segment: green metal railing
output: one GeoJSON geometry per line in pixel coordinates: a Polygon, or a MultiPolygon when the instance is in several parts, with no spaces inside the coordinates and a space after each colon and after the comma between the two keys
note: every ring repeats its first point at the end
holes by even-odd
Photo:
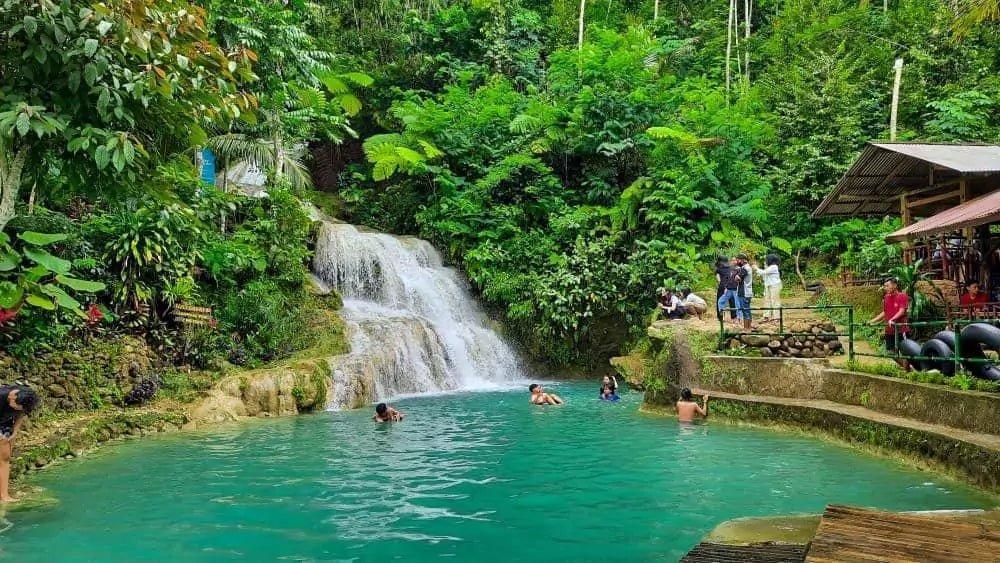
{"type": "Polygon", "coordinates": [[[853,359],[855,335],[854,308],[850,305],[819,305],[815,306],[787,307],[752,307],[744,310],[749,310],[753,318],[753,311],[766,311],[778,314],[778,331],[726,331],[724,313],[736,311],[732,308],[724,309],[719,312],[719,325],[720,329],[719,346],[721,348],[726,339],[731,336],[753,335],[760,336],[816,336],[811,332],[785,332],[785,311],[809,310],[814,311],[826,311],[847,310],[847,332],[827,332],[821,333],[826,336],[848,337],[848,356],[853,359]]]}
{"type": "MultiPolygon", "coordinates": [[[[902,334],[898,331],[894,331],[895,353],[867,353],[855,351],[855,342],[859,327],[885,327],[888,323],[880,323],[873,325],[855,322],[853,305],[818,305],[814,306],[768,308],[764,307],[749,307],[752,318],[754,312],[764,312],[777,313],[778,326],[776,332],[758,329],[749,331],[737,330],[727,330],[725,314],[736,310],[731,308],[723,309],[719,315],[719,348],[721,349],[728,338],[746,335],[779,337],[798,336],[814,336],[813,332],[793,332],[785,331],[786,318],[785,311],[807,310],[821,312],[846,311],[846,330],[821,333],[826,336],[847,337],[847,357],[851,362],[858,356],[873,357],[909,361],[929,361],[942,362],[949,358],[954,362],[956,373],[961,369],[963,364],[977,364],[998,363],[998,360],[987,357],[962,357],[960,335],[962,327],[972,324],[982,323],[1000,327],[1000,319],[958,319],[906,322],[907,329],[935,328],[955,331],[955,336],[952,356],[942,356],[906,355],[898,353],[902,334]]],[[[818,319],[791,319],[795,321],[810,322],[815,323],[818,319]]],[[[830,323],[835,325],[842,324],[826,315],[830,323]]]]}
{"type": "MultiPolygon", "coordinates": [[[[995,363],[999,360],[986,357],[961,357],[961,327],[973,324],[989,324],[997,327],[999,321],[995,319],[953,319],[951,320],[917,321],[904,323],[909,329],[918,328],[938,328],[942,330],[953,330],[955,334],[953,350],[953,354],[949,356],[954,363],[956,373],[960,370],[963,364],[980,364],[995,363]]],[[[901,340],[901,335],[899,331],[894,331],[894,354],[885,353],[875,354],[856,352],[853,356],[875,357],[909,361],[933,361],[940,362],[944,361],[945,356],[906,355],[898,353],[901,340]]],[[[873,326],[886,326],[885,322],[873,326]]]]}

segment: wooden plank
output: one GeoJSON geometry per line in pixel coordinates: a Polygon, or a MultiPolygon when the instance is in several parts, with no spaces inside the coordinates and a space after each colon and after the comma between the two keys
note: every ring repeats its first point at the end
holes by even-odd
{"type": "Polygon", "coordinates": [[[806,549],[805,545],[768,542],[757,543],[746,545],[734,545],[707,543],[703,542],[693,549],[681,559],[681,563],[746,563],[800,563],[804,561],[806,549]]]}
{"type": "Polygon", "coordinates": [[[962,191],[960,190],[953,190],[955,191],[948,192],[934,196],[911,201],[907,203],[907,207],[911,209],[944,200],[956,197],[961,197],[962,191]]]}
{"type": "Polygon", "coordinates": [[[975,524],[951,521],[922,515],[902,514],[834,505],[829,505],[824,513],[816,536],[810,545],[806,558],[808,562],[847,561],[891,561],[895,562],[922,561],[1000,561],[1000,536],[997,532],[975,524]]]}

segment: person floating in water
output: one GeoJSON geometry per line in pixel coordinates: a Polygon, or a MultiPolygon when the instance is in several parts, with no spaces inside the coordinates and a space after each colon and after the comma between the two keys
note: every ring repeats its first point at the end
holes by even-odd
{"type": "Polygon", "coordinates": [[[374,421],[379,423],[386,422],[401,422],[405,416],[405,414],[384,403],[379,403],[376,407],[376,412],[373,418],[374,421]]]}
{"type": "Polygon", "coordinates": [[[681,391],[681,395],[675,406],[679,422],[693,422],[695,413],[707,418],[708,412],[707,406],[709,398],[707,394],[703,396],[702,405],[698,405],[693,399],[691,390],[684,387],[681,391]]]}
{"type": "Polygon", "coordinates": [[[534,405],[559,405],[563,404],[563,400],[558,395],[545,393],[543,387],[538,384],[532,384],[528,387],[531,394],[530,403],[534,405]]]}
{"type": "Polygon", "coordinates": [[[2,385],[0,389],[0,502],[12,502],[16,500],[9,493],[9,484],[10,466],[13,443],[18,434],[25,415],[33,411],[40,404],[40,399],[36,392],[30,387],[21,385],[2,385]]]}

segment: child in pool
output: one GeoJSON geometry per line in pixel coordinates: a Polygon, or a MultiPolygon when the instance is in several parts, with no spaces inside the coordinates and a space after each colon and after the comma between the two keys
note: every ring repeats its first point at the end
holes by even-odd
{"type": "Polygon", "coordinates": [[[602,389],[600,397],[601,400],[614,401],[619,400],[619,396],[615,393],[615,388],[611,385],[605,385],[602,389]]]}
{"type": "Polygon", "coordinates": [[[374,421],[379,423],[386,422],[401,422],[405,415],[399,411],[383,403],[381,403],[376,406],[376,412],[373,418],[374,421]]]}
{"type": "Polygon", "coordinates": [[[707,407],[708,399],[708,394],[704,395],[702,405],[698,405],[693,399],[691,390],[684,387],[681,391],[681,395],[675,406],[679,422],[693,422],[695,413],[697,413],[706,418],[708,413],[707,407]]]}

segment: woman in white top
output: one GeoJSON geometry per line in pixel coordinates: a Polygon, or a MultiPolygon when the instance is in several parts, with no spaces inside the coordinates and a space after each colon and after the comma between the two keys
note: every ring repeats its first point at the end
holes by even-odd
{"type": "Polygon", "coordinates": [[[782,289],[782,284],[779,267],[779,258],[773,254],[769,254],[766,258],[766,267],[761,269],[754,263],[754,268],[757,274],[763,278],[764,288],[764,312],[762,316],[764,320],[772,320],[778,316],[778,312],[775,309],[781,308],[780,293],[782,289]]]}

